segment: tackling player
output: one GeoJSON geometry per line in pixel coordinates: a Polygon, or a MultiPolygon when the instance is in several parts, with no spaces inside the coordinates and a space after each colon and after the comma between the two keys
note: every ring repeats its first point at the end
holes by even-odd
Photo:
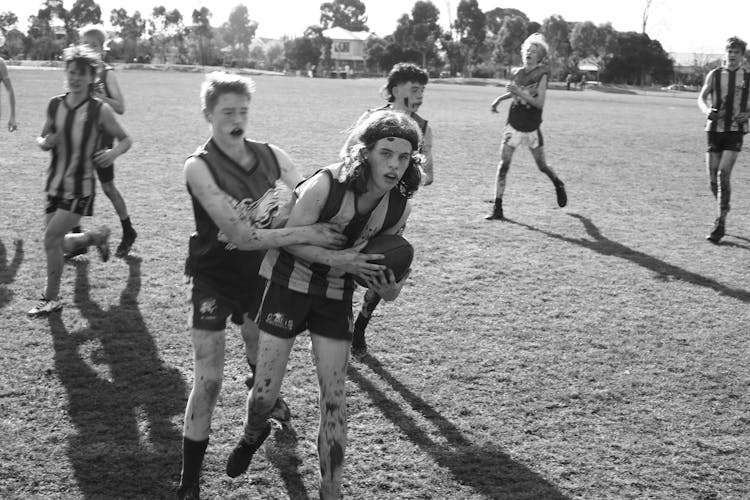
{"type": "Polygon", "coordinates": [[[279,394],[291,350],[297,335],[309,329],[320,392],[320,423],[317,443],[320,469],[320,499],[339,500],[347,439],[346,390],[345,386],[350,343],[352,336],[352,299],[355,275],[359,276],[385,300],[395,300],[404,282],[396,282],[392,272],[381,265],[369,262],[384,256],[360,253],[369,238],[379,234],[395,234],[403,227],[411,209],[409,198],[417,190],[421,177],[419,147],[421,134],[417,124],[405,114],[386,110],[373,113],[355,128],[357,142],[343,161],[325,168],[310,177],[295,190],[298,198],[289,217],[287,228],[327,221],[342,227],[348,239],[346,250],[333,251],[310,245],[295,245],[268,251],[261,267],[261,274],[269,280],[259,315],[260,336],[258,361],[254,387],[248,397],[244,434],[227,461],[227,475],[235,478],[246,471],[254,454],[270,433],[271,426],[267,419],[279,394]]]}
{"type": "Polygon", "coordinates": [[[536,33],[529,36],[522,45],[522,55],[524,66],[515,70],[510,83],[506,86],[507,92],[497,97],[491,104],[491,110],[496,113],[498,104],[503,100],[512,99],[506,126],[503,131],[501,150],[501,160],[498,166],[496,180],[494,205],[491,213],[484,218],[488,220],[504,220],[502,197],[505,191],[507,175],[515,149],[524,144],[528,146],[539,170],[550,178],[555,188],[558,206],[565,207],[567,203],[567,194],[563,182],[546,162],[544,151],[544,143],[540,127],[542,120],[542,113],[545,102],[548,76],[548,68],[545,61],[549,47],[541,34],[536,33]]]}
{"type": "Polygon", "coordinates": [[[748,131],[748,93],[750,89],[750,72],[742,64],[747,42],[735,37],[727,39],[725,64],[709,72],[698,98],[698,107],[707,116],[706,127],[708,147],[706,157],[707,170],[711,192],[718,202],[718,216],[715,220],[713,228],[707,238],[711,242],[717,244],[725,234],[725,225],[730,206],[731,189],[730,178],[735,163],[743,144],[743,137],[748,131]]]}
{"type": "Polygon", "coordinates": [[[275,229],[283,207],[278,202],[277,180],[292,187],[302,180],[288,155],[278,147],[245,139],[251,96],[255,88],[253,80],[216,71],[206,76],[201,88],[201,102],[204,115],[210,126],[211,138],[185,161],[184,172],[194,211],[196,230],[190,238],[186,273],[192,278],[192,323],[191,334],[194,351],[194,381],[185,412],[183,435],[183,455],[181,480],[177,493],[179,499],[199,498],[199,475],[209,438],[211,418],[222,385],[225,354],[225,330],[227,318],[240,325],[248,351],[248,362],[257,346],[258,331],[254,321],[265,283],[257,274],[265,249],[292,244],[310,244],[333,248],[341,246],[346,240],[331,224],[275,229]]]}
{"type": "Polygon", "coordinates": [[[47,279],[46,290],[39,304],[27,313],[31,317],[43,316],[61,309],[63,305],[58,296],[64,262],[63,254],[93,245],[97,247],[103,262],[109,259],[109,229],[105,228],[79,233],[66,234],[79,223],[81,216],[92,216],[95,191],[94,169],[109,165],[131,147],[131,139],[115,118],[111,107],[93,95],[93,86],[99,61],[98,54],[85,45],[66,48],[63,53],[68,90],[66,94],[54,97],[49,102],[46,120],[37,143],[44,151],[51,151],[52,157],[48,172],[46,186],[47,199],[44,242],[47,264],[47,279]],[[106,133],[117,139],[117,144],[110,148],[100,149],[101,136],[106,133]]]}

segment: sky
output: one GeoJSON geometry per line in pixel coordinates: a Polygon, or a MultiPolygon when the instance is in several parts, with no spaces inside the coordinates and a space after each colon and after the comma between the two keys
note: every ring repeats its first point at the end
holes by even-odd
{"type": "MultiPolygon", "coordinates": [[[[710,4],[686,0],[651,0],[646,31],[651,38],[659,40],[666,52],[703,53],[723,53],[725,39],[735,35],[750,41],[750,2],[739,0],[713,0],[710,4]]],[[[321,0],[98,0],[103,16],[107,20],[112,9],[124,7],[130,15],[137,10],[146,18],[155,6],[163,5],[169,10],[177,8],[186,20],[190,20],[193,10],[205,6],[212,12],[211,24],[217,26],[225,22],[233,8],[242,2],[248,9],[249,17],[259,23],[257,36],[272,38],[301,35],[308,26],[319,23],[321,0]]],[[[567,21],[591,21],[598,25],[609,21],[617,31],[641,31],[643,13],[648,0],[501,0],[478,0],[480,10],[487,11],[497,7],[518,9],[527,14],[531,21],[541,22],[552,15],[560,15],[567,21]]],[[[364,0],[370,31],[382,36],[392,33],[401,14],[410,13],[414,2],[410,0],[364,0]]],[[[41,3],[34,0],[24,0],[10,4],[3,1],[0,13],[9,10],[18,16],[21,30],[25,31],[27,17],[36,14],[41,3]]],[[[441,12],[441,23],[446,27],[454,19],[459,0],[432,0],[441,12]]],[[[64,0],[64,8],[71,9],[75,0],[64,0]]]]}

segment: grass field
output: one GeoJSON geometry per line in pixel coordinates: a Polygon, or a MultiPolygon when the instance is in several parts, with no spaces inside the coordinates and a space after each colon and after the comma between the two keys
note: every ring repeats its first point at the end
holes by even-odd
{"type": "MultiPolygon", "coordinates": [[[[717,247],[704,241],[715,214],[703,167],[704,135],[694,96],[549,91],[543,127],[549,161],[568,185],[569,206],[557,209],[552,184],[536,170],[527,150],[516,153],[505,199],[507,222],[486,222],[506,105],[497,116],[488,112],[498,87],[430,84],[422,112],[434,127],[436,183],[419,191],[406,235],[418,252],[410,282],[397,301],[380,307],[369,331],[370,357],[351,361],[348,386],[349,436],[343,493],[350,499],[742,499],[750,497],[750,280],[750,154],[742,152],[733,176],[734,197],[725,240],[717,247]]],[[[208,135],[198,105],[199,74],[126,71],[118,74],[129,108],[122,121],[134,139],[134,148],[117,162],[117,180],[139,235],[132,257],[101,263],[94,257],[66,265],[62,288],[66,309],[46,320],[28,320],[25,314],[45,288],[42,237],[43,184],[48,155],[34,147],[48,98],[62,90],[61,71],[14,70],[20,131],[0,131],[0,316],[2,323],[2,369],[0,373],[0,497],[11,499],[170,499],[179,477],[182,415],[193,372],[187,324],[187,289],[181,272],[193,218],[181,171],[183,161],[208,135]]],[[[293,409],[294,430],[276,432],[256,456],[247,475],[232,481],[224,473],[225,460],[240,433],[246,393],[242,344],[234,328],[230,331],[224,389],[216,412],[201,484],[204,498],[317,499],[317,389],[306,335],[297,341],[282,392],[293,409]]],[[[258,76],[249,136],[286,148],[306,174],[333,161],[344,136],[342,132],[365,108],[379,105],[378,80],[320,80],[258,76]]],[[[90,226],[112,225],[116,244],[121,230],[109,201],[100,192],[90,226]]]]}

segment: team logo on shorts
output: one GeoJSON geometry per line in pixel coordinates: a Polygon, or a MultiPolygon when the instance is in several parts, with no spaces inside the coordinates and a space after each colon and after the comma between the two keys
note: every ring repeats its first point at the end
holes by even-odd
{"type": "Polygon", "coordinates": [[[202,319],[211,319],[215,317],[217,310],[217,306],[215,298],[207,298],[200,302],[199,309],[199,313],[202,319]]]}
{"type": "Polygon", "coordinates": [[[265,319],[265,323],[271,326],[292,332],[293,328],[293,321],[287,317],[284,313],[276,312],[278,313],[269,313],[265,319]]]}

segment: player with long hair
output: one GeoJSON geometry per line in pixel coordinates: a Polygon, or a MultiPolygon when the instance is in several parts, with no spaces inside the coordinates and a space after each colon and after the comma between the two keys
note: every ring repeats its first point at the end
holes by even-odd
{"type": "Polygon", "coordinates": [[[540,128],[542,121],[542,113],[545,102],[549,69],[545,63],[548,47],[543,35],[536,33],[529,36],[522,45],[522,57],[525,64],[514,71],[511,81],[506,87],[507,92],[497,97],[491,104],[491,110],[497,113],[497,107],[503,100],[512,99],[507,121],[502,135],[501,160],[498,166],[496,178],[494,205],[491,213],[486,216],[486,220],[504,220],[502,199],[506,186],[506,179],[516,147],[526,144],[539,170],[550,178],[555,188],[558,207],[564,207],[567,203],[567,194],[563,182],[546,162],[543,137],[540,128]]]}
{"type": "Polygon", "coordinates": [[[317,443],[320,466],[320,499],[327,500],[339,499],[347,437],[346,396],[345,384],[352,331],[352,300],[355,274],[386,300],[393,300],[398,296],[404,281],[397,282],[391,270],[374,262],[384,256],[360,253],[369,239],[379,234],[396,234],[406,222],[411,208],[409,199],[418,188],[421,178],[419,147],[421,135],[418,125],[404,113],[385,110],[373,113],[355,128],[357,140],[344,160],[319,171],[296,188],[297,200],[290,214],[287,227],[295,227],[325,220],[338,225],[348,240],[346,249],[336,251],[308,245],[295,245],[268,251],[261,267],[261,274],[269,280],[258,318],[261,331],[255,384],[248,397],[244,434],[227,461],[227,475],[235,478],[246,471],[252,458],[272,429],[268,419],[279,393],[292,347],[297,335],[309,329],[320,392],[320,423],[317,443]]]}

